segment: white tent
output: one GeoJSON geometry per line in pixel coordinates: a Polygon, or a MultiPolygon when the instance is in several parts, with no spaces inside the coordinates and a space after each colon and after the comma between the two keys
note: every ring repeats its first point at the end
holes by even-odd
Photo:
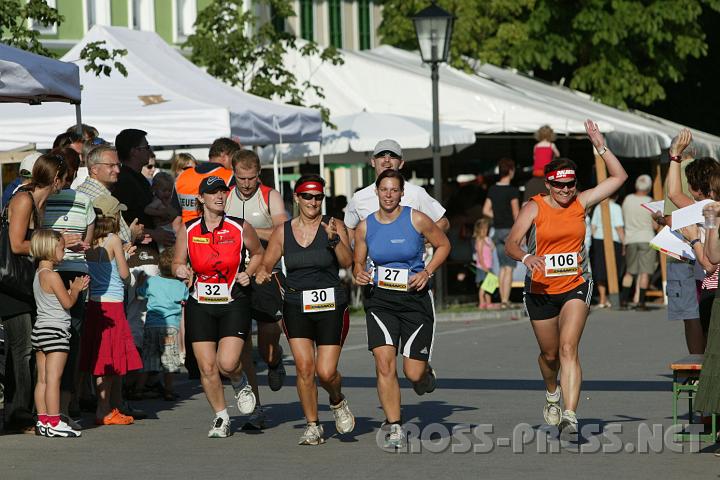
{"type": "MultiPolygon", "coordinates": [[[[83,86],[83,115],[85,122],[93,125],[110,141],[123,128],[138,128],[148,131],[148,141],[155,146],[209,145],[218,136],[234,135],[247,145],[271,143],[319,140],[321,121],[319,113],[313,110],[279,104],[241,92],[220,82],[196,67],[154,33],[129,30],[124,28],[95,26],[62,60],[76,62],[81,68],[81,82],[83,86]],[[84,63],[78,60],[81,49],[90,42],[105,40],[107,48],[128,50],[128,54],[120,60],[128,70],[127,78],[113,70],[110,77],[99,77],[83,70],[84,63]]],[[[0,107],[0,142],[34,142],[41,148],[48,148],[57,134],[74,123],[74,119],[58,106],[46,105],[25,110],[9,105],[0,107]]]]}
{"type": "MultiPolygon", "coordinates": [[[[337,128],[323,127],[322,146],[316,142],[280,146],[280,153],[284,160],[306,160],[312,163],[319,163],[321,153],[326,161],[346,164],[367,162],[377,141],[386,138],[396,139],[403,149],[403,156],[405,160],[428,158],[432,155],[431,147],[432,139],[432,121],[424,119],[398,115],[362,112],[355,114],[332,117],[331,121],[337,128]]],[[[440,143],[442,155],[448,155],[467,147],[475,142],[475,135],[472,130],[447,124],[440,124],[440,143]]],[[[271,145],[262,149],[261,158],[264,163],[272,161],[276,150],[271,145]]]]}

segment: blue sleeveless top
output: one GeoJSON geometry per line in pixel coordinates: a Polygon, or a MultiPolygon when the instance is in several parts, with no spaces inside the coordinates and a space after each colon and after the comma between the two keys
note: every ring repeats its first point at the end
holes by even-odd
{"type": "Polygon", "coordinates": [[[375,214],[369,215],[366,220],[366,240],[368,251],[368,255],[376,267],[374,274],[374,281],[377,285],[377,267],[382,266],[392,268],[408,269],[411,275],[421,271],[426,267],[423,260],[424,248],[424,238],[415,228],[412,224],[411,217],[412,208],[404,206],[399,216],[392,223],[382,224],[375,218],[375,214]]]}
{"type": "Polygon", "coordinates": [[[109,238],[113,234],[109,234],[102,245],[92,248],[86,252],[88,268],[91,279],[89,291],[90,299],[100,300],[110,302],[122,302],[124,299],[124,284],[119,274],[118,268],[115,259],[110,260],[105,246],[109,238]]]}

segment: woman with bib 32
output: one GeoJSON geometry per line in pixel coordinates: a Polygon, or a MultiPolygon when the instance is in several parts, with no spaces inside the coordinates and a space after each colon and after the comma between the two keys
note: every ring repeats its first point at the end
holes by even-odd
{"type": "Polygon", "coordinates": [[[528,269],[524,293],[524,303],[540,348],[539,365],[546,387],[546,402],[543,412],[545,420],[549,425],[556,425],[567,434],[577,433],[576,409],[579,399],[582,375],[578,354],[579,341],[587,319],[592,291],[592,281],[589,274],[587,252],[584,242],[586,228],[585,219],[588,210],[617,191],[627,179],[627,174],[617,158],[606,146],[603,136],[594,122],[587,120],[585,126],[589,138],[606,165],[609,177],[593,188],[581,192],[577,190],[576,165],[570,160],[561,158],[553,160],[544,167],[545,183],[550,195],[541,194],[534,196],[521,210],[506,243],[506,251],[509,256],[522,262],[528,269]],[[526,234],[528,248],[526,253],[520,248],[526,234]],[[562,398],[563,408],[559,407],[562,398]]]}

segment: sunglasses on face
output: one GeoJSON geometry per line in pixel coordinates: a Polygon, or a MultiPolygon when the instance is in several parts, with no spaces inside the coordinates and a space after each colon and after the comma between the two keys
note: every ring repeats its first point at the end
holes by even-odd
{"type": "Polygon", "coordinates": [[[322,201],[325,197],[326,196],[322,193],[318,194],[312,194],[305,192],[301,193],[299,193],[298,196],[307,201],[313,200],[313,199],[317,201],[322,201]]]}
{"type": "Polygon", "coordinates": [[[148,164],[144,167],[147,168],[149,170],[151,170],[155,168],[157,166],[154,164],[148,164]]]}
{"type": "Polygon", "coordinates": [[[553,187],[557,189],[562,190],[565,186],[569,189],[575,188],[576,184],[576,179],[572,179],[574,180],[567,182],[554,181],[548,180],[547,182],[553,187]]]}
{"type": "Polygon", "coordinates": [[[401,158],[394,153],[389,151],[383,151],[374,156],[375,159],[379,159],[383,158],[387,156],[392,159],[396,160],[400,160],[401,158]]]}

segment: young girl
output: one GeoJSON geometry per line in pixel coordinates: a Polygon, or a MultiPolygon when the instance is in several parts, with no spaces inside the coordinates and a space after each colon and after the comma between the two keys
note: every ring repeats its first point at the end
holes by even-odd
{"type": "Polygon", "coordinates": [[[553,130],[549,125],[544,125],[536,132],[535,137],[538,141],[535,145],[533,151],[533,175],[536,177],[544,177],[544,167],[555,158],[560,157],[560,154],[555,144],[554,145],[555,135],[553,130]]]}
{"type": "Polygon", "coordinates": [[[490,226],[490,219],[485,217],[476,221],[474,228],[473,237],[475,239],[474,246],[476,261],[476,275],[475,280],[478,290],[479,303],[478,307],[482,309],[489,308],[492,304],[492,298],[491,294],[482,289],[481,286],[491,268],[492,268],[494,244],[488,235],[490,226]]]}
{"type": "Polygon", "coordinates": [[[121,379],[128,371],[142,369],[142,363],[134,343],[123,305],[124,295],[123,282],[129,278],[129,269],[121,241],[118,235],[120,211],[127,208],[110,195],[101,195],[93,201],[97,216],[93,243],[86,255],[91,280],[90,285],[90,295],[86,311],[85,330],[82,340],[81,361],[81,369],[96,376],[96,387],[98,398],[96,417],[96,425],[126,425],[134,422],[133,417],[124,415],[118,409],[121,402],[121,379]]]}
{"type": "Polygon", "coordinates": [[[88,286],[90,279],[87,275],[79,276],[74,279],[67,290],[59,274],[53,270],[54,266],[63,260],[65,243],[61,233],[48,229],[39,229],[32,235],[30,248],[31,254],[39,263],[32,287],[37,308],[37,318],[32,330],[31,341],[36,357],[38,376],[34,396],[37,413],[36,434],[49,437],[78,437],[82,434],[60,419],[60,381],[67,359],[70,348],[70,314],[68,310],[74,305],[80,293],[88,286]]]}

